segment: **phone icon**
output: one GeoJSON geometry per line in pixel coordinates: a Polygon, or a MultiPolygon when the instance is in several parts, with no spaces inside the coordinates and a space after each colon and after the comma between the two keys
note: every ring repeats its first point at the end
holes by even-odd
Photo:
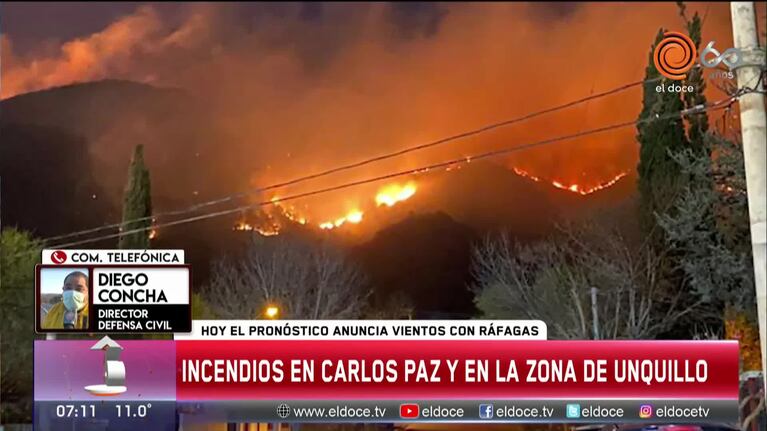
{"type": "Polygon", "coordinates": [[[61,250],[55,250],[51,255],[51,260],[56,264],[62,264],[66,262],[67,258],[67,256],[65,252],[61,250]]]}

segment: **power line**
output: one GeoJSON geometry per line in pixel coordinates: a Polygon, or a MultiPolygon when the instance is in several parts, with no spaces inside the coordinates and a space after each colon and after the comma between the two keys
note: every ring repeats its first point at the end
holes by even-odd
{"type": "Polygon", "coordinates": [[[173,216],[187,214],[211,206],[227,202],[254,194],[289,186],[367,165],[413,152],[430,148],[473,136],[499,128],[507,126],[578,105],[596,99],[625,91],[636,86],[659,81],[663,78],[654,78],[652,79],[632,82],[600,93],[594,94],[556,106],[526,114],[522,116],[494,123],[433,141],[340,166],[283,182],[230,195],[196,204],[184,209],[162,212],[157,214],[65,234],[44,238],[44,242],[64,239],[94,233],[104,230],[118,228],[123,225],[149,220],[154,220],[160,217],[173,216]]]}
{"type": "Polygon", "coordinates": [[[646,123],[702,113],[718,109],[735,100],[732,96],[710,104],[702,104],[691,108],[661,116],[657,115],[652,117],[609,125],[559,137],[547,139],[517,146],[486,152],[471,156],[466,156],[413,169],[391,173],[316,190],[290,195],[283,198],[255,203],[172,221],[152,227],[144,227],[131,230],[78,241],[49,246],[48,248],[64,248],[96,242],[125,235],[147,231],[156,228],[174,226],[245,211],[254,208],[307,197],[389,179],[467,162],[467,160],[475,160],[495,157],[542,146],[617,129],[646,123]]]}

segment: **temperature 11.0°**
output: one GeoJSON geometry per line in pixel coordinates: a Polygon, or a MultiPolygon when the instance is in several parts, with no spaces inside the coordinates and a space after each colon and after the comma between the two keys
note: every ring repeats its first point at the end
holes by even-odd
{"type": "Polygon", "coordinates": [[[150,402],[145,404],[137,404],[133,405],[129,404],[116,404],[115,406],[117,410],[117,417],[134,418],[141,418],[146,417],[147,413],[152,406],[150,402]]]}

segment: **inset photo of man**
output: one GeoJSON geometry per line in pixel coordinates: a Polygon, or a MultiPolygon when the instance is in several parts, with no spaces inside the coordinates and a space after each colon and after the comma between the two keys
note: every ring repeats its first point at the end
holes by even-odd
{"type": "Polygon", "coordinates": [[[89,326],[89,283],[88,270],[84,268],[45,268],[40,271],[40,321],[42,330],[87,330],[89,326]]]}

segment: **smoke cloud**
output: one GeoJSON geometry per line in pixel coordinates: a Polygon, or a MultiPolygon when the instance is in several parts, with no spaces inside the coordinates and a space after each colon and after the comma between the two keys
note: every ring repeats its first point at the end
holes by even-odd
{"type": "MultiPolygon", "coordinates": [[[[150,6],[142,6],[95,33],[27,53],[14,51],[13,40],[2,36],[2,98],[69,83],[119,77],[160,86],[179,87],[205,103],[211,118],[229,139],[211,144],[209,150],[234,154],[235,164],[221,169],[246,170],[253,186],[282,180],[424,142],[569,101],[643,78],[651,43],[660,27],[681,31],[684,25],[673,3],[498,4],[369,4],[342,5],[273,5],[191,4],[170,19],[150,6]]],[[[641,106],[641,90],[637,88],[619,95],[595,101],[566,111],[342,175],[345,182],[495,148],[506,147],[636,118],[641,106]]],[[[536,175],[571,183],[596,184],[620,172],[634,171],[638,153],[633,129],[624,129],[519,153],[499,162],[519,167],[536,175]]],[[[727,3],[705,5],[689,4],[688,11],[706,14],[703,41],[714,40],[721,46],[732,46],[727,3]]],[[[354,189],[336,199],[310,199],[300,203],[341,213],[370,199],[379,185],[354,189]]],[[[290,193],[340,182],[335,177],[291,189],[290,193]]],[[[709,98],[724,96],[709,86],[709,98]]],[[[167,143],[182,151],[183,143],[167,143]]]]}

